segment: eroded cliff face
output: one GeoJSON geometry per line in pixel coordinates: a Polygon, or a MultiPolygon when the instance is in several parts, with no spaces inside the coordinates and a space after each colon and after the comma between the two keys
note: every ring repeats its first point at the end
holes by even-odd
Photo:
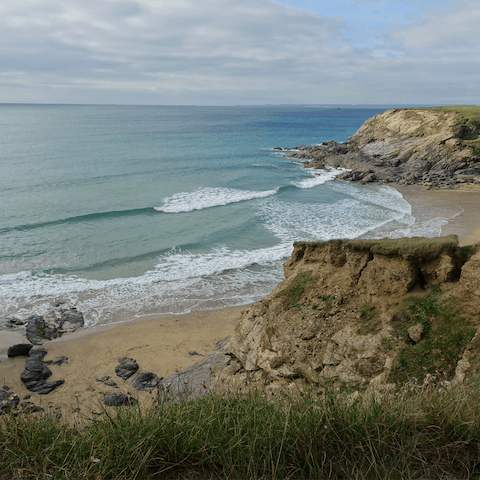
{"type": "Polygon", "coordinates": [[[439,239],[415,239],[364,241],[336,240],[314,243],[296,243],[291,259],[284,264],[285,278],[271,293],[244,312],[234,334],[224,349],[231,359],[217,376],[220,381],[238,390],[255,384],[272,391],[285,384],[300,387],[310,384],[323,385],[327,382],[345,385],[382,385],[394,381],[395,374],[404,373],[409,376],[408,365],[399,364],[399,359],[408,362],[408,355],[423,355],[426,367],[415,365],[426,373],[434,367],[449,380],[459,381],[472,366],[470,358],[474,358],[478,348],[476,341],[472,343],[480,317],[480,245],[473,248],[468,259],[457,245],[455,236],[439,239]],[[407,308],[406,298],[435,299],[441,310],[431,315],[428,322],[407,308]],[[441,312],[455,305],[454,327],[441,312]],[[443,355],[440,340],[454,353],[443,355]],[[455,336],[456,347],[451,347],[446,335],[455,336]],[[434,338],[438,330],[439,340],[434,338]]]}
{"type": "Polygon", "coordinates": [[[480,175],[480,156],[464,139],[479,137],[480,127],[458,127],[459,115],[453,112],[416,109],[392,109],[377,115],[366,121],[358,131],[345,143],[327,142],[321,146],[308,146],[296,147],[301,151],[286,153],[287,158],[308,159],[306,166],[310,168],[340,167],[352,170],[343,174],[339,178],[352,181],[409,184],[420,184],[428,186],[450,185],[477,182],[480,175]]]}

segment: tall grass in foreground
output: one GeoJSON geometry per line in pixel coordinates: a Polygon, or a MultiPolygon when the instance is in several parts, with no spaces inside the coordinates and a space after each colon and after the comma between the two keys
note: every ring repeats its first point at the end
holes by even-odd
{"type": "Polygon", "coordinates": [[[312,392],[292,398],[283,397],[267,398],[256,392],[245,397],[210,395],[199,400],[158,405],[146,410],[128,407],[119,407],[113,417],[110,409],[99,422],[86,419],[81,427],[66,426],[59,421],[7,415],[0,418],[0,478],[99,479],[170,478],[185,471],[208,472],[215,478],[242,479],[342,479],[477,478],[480,434],[480,404],[478,400],[478,385],[467,385],[439,393],[438,387],[431,387],[412,393],[359,396],[355,401],[345,393],[320,394],[312,392]]]}

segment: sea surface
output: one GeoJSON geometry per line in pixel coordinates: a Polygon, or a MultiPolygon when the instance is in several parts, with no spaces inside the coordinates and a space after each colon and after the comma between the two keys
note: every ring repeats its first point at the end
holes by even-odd
{"type": "Polygon", "coordinates": [[[5,105],[0,105],[0,329],[6,317],[25,318],[34,313],[46,313],[53,303],[61,301],[84,312],[87,325],[123,321],[146,314],[192,312],[250,303],[266,295],[283,277],[282,265],[291,253],[294,240],[422,235],[435,237],[448,219],[431,215],[415,219],[410,206],[395,189],[385,186],[365,186],[334,180],[339,171],[310,170],[284,157],[276,148],[320,143],[328,140],[345,141],[369,118],[383,110],[358,108],[240,107],[83,106],[65,105],[5,105]]]}

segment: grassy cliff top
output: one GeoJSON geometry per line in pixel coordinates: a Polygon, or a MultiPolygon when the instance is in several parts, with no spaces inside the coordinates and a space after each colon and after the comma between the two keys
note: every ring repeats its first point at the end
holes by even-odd
{"type": "Polygon", "coordinates": [[[458,246],[458,239],[456,235],[449,235],[447,236],[433,238],[417,237],[391,239],[387,238],[381,239],[354,239],[332,240],[312,242],[295,242],[293,246],[321,246],[334,243],[341,244],[350,249],[360,251],[365,250],[386,255],[417,256],[434,256],[446,250],[457,250],[458,246]]]}
{"type": "Polygon", "coordinates": [[[455,105],[453,106],[423,107],[411,109],[414,110],[423,110],[443,112],[451,112],[457,114],[457,120],[453,127],[453,131],[459,140],[460,144],[470,147],[476,155],[480,155],[480,136],[478,132],[480,131],[480,106],[470,105],[455,105]]]}

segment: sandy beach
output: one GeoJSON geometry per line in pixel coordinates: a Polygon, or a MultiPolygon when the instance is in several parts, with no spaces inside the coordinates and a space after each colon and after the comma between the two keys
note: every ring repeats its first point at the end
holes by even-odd
{"type": "MultiPolygon", "coordinates": [[[[65,418],[72,419],[71,413],[78,413],[89,416],[94,412],[101,412],[100,403],[104,393],[129,393],[137,396],[140,402],[150,402],[150,394],[135,391],[130,384],[132,378],[125,382],[114,373],[119,357],[133,357],[139,365],[138,373],[152,372],[161,377],[165,377],[196,362],[213,349],[217,341],[230,335],[233,331],[245,306],[194,314],[171,316],[152,316],[117,325],[109,325],[77,331],[42,345],[48,352],[45,360],[53,359],[58,356],[68,356],[68,363],[60,366],[50,365],[53,375],[47,381],[65,379],[65,383],[47,395],[39,395],[28,391],[20,379],[25,363],[25,356],[8,359],[3,355],[0,365],[0,385],[6,385],[22,399],[29,395],[28,401],[40,406],[46,410],[60,407],[65,418]],[[119,388],[108,386],[96,380],[109,375],[119,388]]],[[[9,332],[10,338],[26,342],[26,338],[15,332],[9,332]]]]}
{"type": "MultiPolygon", "coordinates": [[[[150,371],[163,378],[194,363],[210,352],[218,340],[232,334],[245,306],[219,310],[186,315],[145,317],[125,323],[83,329],[53,341],[47,342],[44,346],[48,352],[46,360],[64,355],[68,357],[68,364],[59,366],[50,365],[53,375],[49,380],[65,379],[66,383],[47,395],[31,394],[20,380],[20,375],[24,368],[25,357],[10,359],[5,356],[8,346],[26,341],[21,330],[0,332],[0,385],[7,385],[22,399],[30,395],[29,401],[46,409],[60,407],[65,418],[74,418],[70,414],[78,412],[88,416],[101,411],[100,405],[104,393],[134,393],[142,403],[150,401],[151,395],[133,391],[129,379],[125,382],[114,374],[119,357],[133,357],[140,366],[138,373],[150,371]],[[96,380],[109,375],[119,388],[108,386],[96,380]]],[[[402,186],[397,188],[412,206],[412,215],[421,214],[426,206],[450,216],[452,212],[458,212],[442,229],[442,235],[454,233],[459,236],[460,246],[480,242],[480,225],[478,211],[480,200],[480,185],[467,185],[456,189],[430,190],[416,186],[402,186]]]]}
{"type": "Polygon", "coordinates": [[[480,242],[480,185],[468,184],[454,188],[430,189],[416,185],[406,186],[394,186],[412,206],[412,213],[414,217],[422,214],[422,210],[434,208],[440,215],[444,211],[446,216],[456,211],[460,212],[454,217],[449,219],[448,223],[442,227],[442,235],[456,234],[459,238],[459,245],[462,246],[474,244],[480,242]]]}

